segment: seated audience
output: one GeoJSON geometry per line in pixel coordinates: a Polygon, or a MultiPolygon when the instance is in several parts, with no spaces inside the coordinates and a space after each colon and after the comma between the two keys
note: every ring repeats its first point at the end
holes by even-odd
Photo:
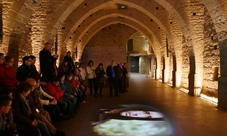
{"type": "Polygon", "coordinates": [[[32,89],[30,94],[27,97],[28,101],[29,99],[29,104],[31,108],[33,115],[35,118],[41,120],[43,122],[44,122],[48,129],[51,134],[55,136],[63,136],[65,135],[64,132],[57,130],[53,124],[52,123],[49,113],[45,110],[43,108],[40,104],[39,97],[36,95],[34,95],[35,91],[33,90],[37,87],[37,83],[36,80],[32,78],[29,78],[25,81],[28,82],[32,87],[33,85],[33,89],[32,89]]]}
{"type": "MultiPolygon", "coordinates": [[[[2,95],[1,93],[0,98],[0,136],[18,136],[17,130],[16,129],[16,125],[13,123],[13,119],[11,109],[12,98],[11,98],[6,94],[7,95],[2,95]]],[[[1,91],[3,91],[2,89],[1,91]]]]}
{"type": "Polygon", "coordinates": [[[77,107],[77,97],[71,94],[65,84],[65,75],[63,74],[59,74],[58,77],[59,77],[61,81],[59,85],[60,85],[61,88],[64,92],[63,97],[64,101],[65,101],[69,104],[71,105],[70,110],[70,114],[73,114],[73,112],[76,113],[77,107]]]}
{"type": "Polygon", "coordinates": [[[45,92],[52,96],[57,100],[57,104],[60,108],[63,113],[67,115],[70,115],[71,114],[70,107],[73,106],[69,104],[72,102],[66,101],[63,99],[64,92],[60,87],[59,85],[61,81],[59,77],[55,77],[52,82],[47,83],[47,85],[45,87],[45,92]]]}
{"type": "Polygon", "coordinates": [[[18,131],[18,133],[23,133],[23,136],[41,136],[39,135],[46,136],[51,136],[46,126],[42,121],[38,120],[35,119],[32,113],[32,110],[26,97],[27,97],[32,89],[32,87],[29,83],[25,82],[21,82],[18,86],[16,91],[14,92],[13,99],[12,108],[13,106],[13,114],[14,122],[16,123],[18,131]]]}
{"type": "Polygon", "coordinates": [[[5,56],[5,63],[1,66],[0,67],[0,86],[8,87],[9,89],[13,90],[17,88],[18,82],[15,76],[13,65],[14,63],[14,58],[10,56],[5,56]]]}
{"type": "Polygon", "coordinates": [[[31,76],[32,74],[31,78],[32,77],[40,76],[35,65],[36,61],[36,57],[32,55],[30,55],[31,59],[31,68],[30,66],[31,70],[31,76]]]}
{"type": "Polygon", "coordinates": [[[68,70],[68,61],[66,60],[64,60],[60,65],[58,69],[58,74],[66,74],[68,70]]]}
{"type": "Polygon", "coordinates": [[[23,64],[19,67],[18,68],[16,74],[16,79],[20,82],[24,81],[28,78],[34,76],[33,74],[32,76],[31,67],[30,69],[31,64],[31,60],[32,61],[30,56],[26,56],[24,57],[23,58],[23,64]]]}
{"type": "Polygon", "coordinates": [[[38,77],[34,77],[35,81],[36,79],[37,84],[36,88],[34,90],[31,94],[35,98],[37,98],[33,100],[38,104],[36,105],[40,108],[42,108],[49,112],[51,119],[53,123],[56,122],[57,119],[69,119],[70,117],[63,114],[60,109],[58,105],[57,104],[57,100],[52,96],[46,93],[40,85],[40,79],[38,75],[38,77]]]}

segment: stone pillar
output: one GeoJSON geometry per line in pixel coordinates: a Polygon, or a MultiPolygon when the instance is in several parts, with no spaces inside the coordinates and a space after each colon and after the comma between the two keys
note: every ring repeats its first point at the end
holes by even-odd
{"type": "Polygon", "coordinates": [[[191,56],[189,57],[190,63],[189,62],[190,66],[190,69],[188,77],[188,87],[189,91],[188,94],[194,96],[195,96],[195,91],[194,93],[195,90],[194,89],[196,80],[195,79],[196,75],[195,77],[196,73],[195,75],[195,68],[196,70],[195,65],[195,56],[191,56]]]}
{"type": "Polygon", "coordinates": [[[219,42],[220,48],[220,69],[221,77],[219,77],[218,82],[218,107],[219,107],[227,109],[227,58],[226,60],[227,56],[227,39],[225,40],[220,43],[219,42]]]}
{"type": "Polygon", "coordinates": [[[176,72],[177,68],[176,61],[176,56],[173,56],[173,65],[172,78],[172,87],[176,87],[176,72]]]}

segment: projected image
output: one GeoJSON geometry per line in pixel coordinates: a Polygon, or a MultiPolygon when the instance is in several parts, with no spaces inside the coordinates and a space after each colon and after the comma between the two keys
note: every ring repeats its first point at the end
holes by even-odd
{"type": "Polygon", "coordinates": [[[168,123],[165,119],[163,114],[154,109],[153,107],[145,105],[138,105],[132,104],[134,105],[121,105],[116,107],[118,108],[110,109],[100,109],[96,117],[97,121],[92,122],[93,128],[93,130],[97,135],[102,136],[152,136],[156,135],[163,136],[169,135],[171,131],[170,127],[168,123]]]}

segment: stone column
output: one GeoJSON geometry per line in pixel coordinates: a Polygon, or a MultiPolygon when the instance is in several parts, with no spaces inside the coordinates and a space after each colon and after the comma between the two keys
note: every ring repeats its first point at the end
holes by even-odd
{"type": "Polygon", "coordinates": [[[227,39],[219,43],[220,47],[220,71],[221,75],[218,80],[218,107],[219,107],[227,109],[227,39]]]}

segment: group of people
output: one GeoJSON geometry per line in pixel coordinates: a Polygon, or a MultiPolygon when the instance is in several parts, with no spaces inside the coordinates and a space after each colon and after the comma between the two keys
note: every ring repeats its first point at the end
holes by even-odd
{"type": "Polygon", "coordinates": [[[121,62],[117,66],[116,63],[113,59],[111,62],[111,65],[108,66],[106,70],[106,73],[101,62],[96,69],[93,66],[93,62],[91,59],[88,63],[88,64],[87,68],[86,66],[87,78],[89,82],[90,91],[90,95],[93,95],[93,89],[95,97],[100,96],[102,96],[102,90],[105,80],[105,75],[109,76],[108,77],[109,87],[109,96],[112,97],[113,93],[113,88],[115,96],[119,97],[119,93],[123,93],[128,91],[126,90],[127,86],[127,74],[126,63],[121,62]],[[98,92],[99,90],[99,94],[98,92]]]}
{"type": "Polygon", "coordinates": [[[51,43],[45,43],[43,50],[39,52],[40,69],[39,73],[35,65],[36,61],[36,57],[32,55],[23,57],[22,60],[23,61],[22,65],[18,67],[15,74],[13,66],[14,62],[14,58],[10,56],[6,56],[2,53],[0,53],[0,136],[15,136],[19,135],[26,136],[63,136],[66,134],[59,130],[52,124],[58,120],[71,119],[77,111],[80,103],[85,103],[86,93],[86,88],[85,81],[89,81],[90,95],[98,96],[102,96],[102,90],[105,80],[105,76],[107,74],[110,88],[110,97],[112,96],[114,88],[115,97],[120,95],[118,94],[127,91],[126,86],[127,70],[124,63],[116,65],[116,61],[112,61],[110,66],[107,66],[106,73],[101,62],[96,69],[93,66],[93,60],[89,61],[85,69],[82,63],[74,62],[71,56],[71,52],[69,50],[58,68],[56,65],[56,60],[58,59],[58,55],[51,55],[51,43]]]}
{"type": "Polygon", "coordinates": [[[80,69],[73,66],[72,62],[70,67],[70,58],[73,63],[70,53],[69,51],[63,60],[67,60],[69,68],[64,72],[57,68],[55,63],[58,57],[57,55],[51,56],[51,44],[46,42],[44,49],[39,53],[40,61],[40,68],[41,72],[38,72],[35,65],[36,57],[32,55],[23,57],[23,62],[21,66],[19,66],[15,73],[13,66],[14,62],[14,58],[10,56],[6,56],[2,53],[0,53],[0,135],[4,136],[64,136],[65,133],[57,129],[53,124],[58,121],[67,120],[74,117],[77,112],[80,103],[84,103],[86,95],[85,96],[86,88],[83,84],[82,78],[80,74],[80,69]]]}

